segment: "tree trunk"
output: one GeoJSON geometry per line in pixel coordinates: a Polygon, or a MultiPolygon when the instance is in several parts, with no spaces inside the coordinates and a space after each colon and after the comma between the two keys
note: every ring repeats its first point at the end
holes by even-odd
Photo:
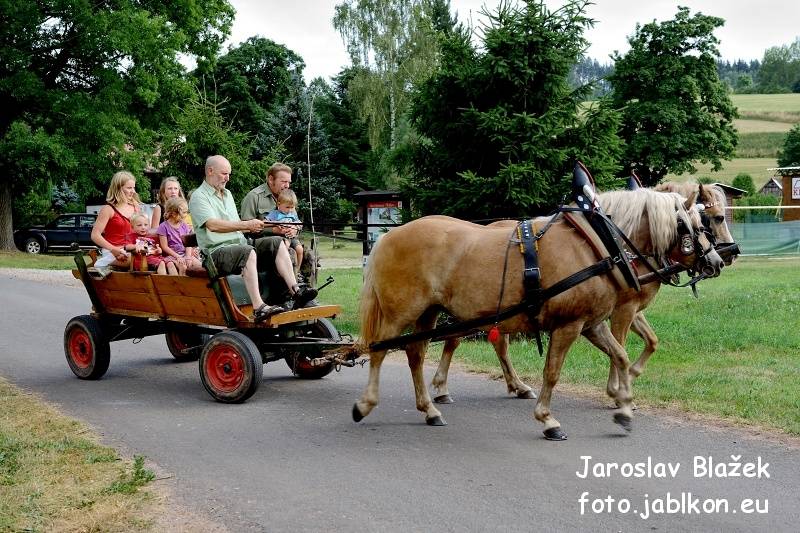
{"type": "Polygon", "coordinates": [[[7,181],[3,180],[3,182],[0,186],[0,250],[15,250],[16,248],[13,239],[12,195],[10,185],[7,181]]]}
{"type": "Polygon", "coordinates": [[[390,149],[394,149],[396,146],[396,105],[394,88],[390,86],[390,149]]]}

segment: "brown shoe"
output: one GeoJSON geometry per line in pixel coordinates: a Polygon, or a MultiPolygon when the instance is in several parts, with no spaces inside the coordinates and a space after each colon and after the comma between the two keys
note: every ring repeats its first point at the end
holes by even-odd
{"type": "Polygon", "coordinates": [[[280,305],[273,305],[271,306],[265,303],[258,308],[254,312],[253,317],[255,322],[259,323],[264,321],[273,315],[286,311],[286,308],[280,305]]]}

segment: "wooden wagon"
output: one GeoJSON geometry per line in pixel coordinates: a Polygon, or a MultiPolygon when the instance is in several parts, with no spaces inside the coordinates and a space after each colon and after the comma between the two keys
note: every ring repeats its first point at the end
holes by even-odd
{"type": "Polygon", "coordinates": [[[284,359],[296,377],[318,380],[340,366],[353,366],[356,355],[352,340],[341,335],[331,321],[342,309],[337,305],[318,305],[279,313],[260,323],[251,321],[252,307],[240,276],[216,276],[213,268],[190,276],[172,276],[146,272],[103,271],[87,266],[84,255],[76,254],[74,276],[83,282],[93,306],[91,314],[76,316],[67,323],[64,336],[64,350],[70,368],[77,377],[90,380],[102,378],[110,365],[110,342],[164,334],[171,355],[181,361],[199,361],[200,376],[204,387],[216,400],[228,403],[243,402],[255,393],[262,381],[263,364],[284,359]]]}

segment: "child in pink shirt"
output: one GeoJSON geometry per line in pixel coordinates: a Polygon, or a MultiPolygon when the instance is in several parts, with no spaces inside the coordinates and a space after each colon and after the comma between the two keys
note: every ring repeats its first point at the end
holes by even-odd
{"type": "Polygon", "coordinates": [[[161,248],[165,256],[172,260],[177,267],[179,275],[185,275],[187,270],[203,268],[196,248],[185,248],[181,237],[191,233],[191,229],[184,220],[188,210],[187,202],[183,198],[178,197],[168,199],[165,205],[165,221],[160,224],[156,231],[161,248]]]}

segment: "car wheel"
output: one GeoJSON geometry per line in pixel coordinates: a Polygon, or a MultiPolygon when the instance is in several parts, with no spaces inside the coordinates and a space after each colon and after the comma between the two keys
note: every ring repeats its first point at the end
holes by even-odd
{"type": "Polygon", "coordinates": [[[44,252],[44,247],[41,241],[37,238],[30,238],[26,240],[24,248],[27,253],[35,254],[39,254],[44,252]]]}

